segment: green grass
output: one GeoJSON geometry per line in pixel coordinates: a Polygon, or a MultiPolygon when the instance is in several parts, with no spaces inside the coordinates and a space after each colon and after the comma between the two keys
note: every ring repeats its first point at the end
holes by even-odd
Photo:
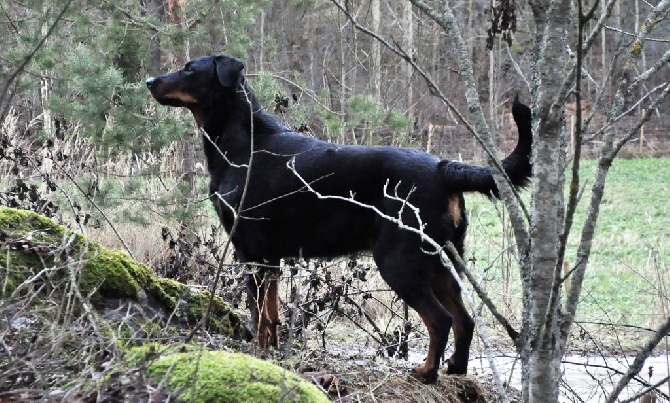
{"type": "MultiPolygon", "coordinates": [[[[669,283],[670,253],[665,246],[670,240],[670,219],[669,215],[670,195],[670,158],[616,160],[609,171],[589,265],[584,285],[583,298],[578,315],[583,321],[607,321],[653,327],[663,315],[659,287],[669,283]]],[[[501,250],[514,242],[508,225],[501,223],[494,205],[484,198],[470,196],[467,201],[471,217],[471,226],[467,241],[467,256],[476,258],[477,266],[499,302],[510,307],[511,312],[518,311],[520,303],[520,289],[518,268],[510,251],[500,256],[501,250]],[[503,296],[505,274],[510,276],[506,285],[512,294],[503,296]]],[[[574,264],[577,247],[586,215],[596,168],[596,161],[582,161],[581,182],[585,189],[576,213],[567,253],[567,262],[574,264]]],[[[524,191],[524,196],[527,201],[531,191],[524,191]]],[[[664,301],[667,307],[667,294],[664,301]]]]}

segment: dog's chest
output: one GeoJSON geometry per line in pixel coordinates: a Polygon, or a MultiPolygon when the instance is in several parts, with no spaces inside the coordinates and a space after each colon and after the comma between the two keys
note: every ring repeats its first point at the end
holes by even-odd
{"type": "Polygon", "coordinates": [[[231,172],[223,176],[210,175],[210,199],[227,232],[230,232],[240,203],[244,188],[244,175],[236,172],[231,172]]]}

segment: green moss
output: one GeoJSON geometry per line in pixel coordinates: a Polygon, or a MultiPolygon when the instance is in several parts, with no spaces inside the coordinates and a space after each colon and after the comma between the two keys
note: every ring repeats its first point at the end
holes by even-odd
{"type": "MultiPolygon", "coordinates": [[[[187,286],[174,280],[162,278],[157,278],[144,286],[147,292],[163,302],[171,309],[175,308],[177,301],[182,300],[186,302],[184,309],[184,313],[190,321],[198,321],[206,312],[210,297],[210,293],[206,291],[196,292],[191,292],[187,286]]],[[[239,320],[236,315],[229,306],[218,296],[213,297],[208,329],[213,332],[227,334],[234,334],[240,325],[239,320]]]]}
{"type": "Polygon", "coordinates": [[[66,236],[74,236],[71,247],[80,247],[86,241],[82,235],[74,233],[64,226],[55,223],[45,216],[29,211],[0,206],[0,228],[14,235],[24,237],[28,236],[32,242],[52,242],[55,244],[59,244],[63,242],[66,236]]]}
{"type": "Polygon", "coordinates": [[[21,268],[30,267],[38,267],[41,263],[40,258],[36,256],[15,251],[0,250],[0,270],[2,282],[0,286],[5,288],[0,290],[0,296],[10,293],[24,281],[29,278],[29,275],[34,273],[29,273],[21,268]]]}
{"type": "Polygon", "coordinates": [[[149,293],[165,303],[170,309],[174,309],[176,307],[176,303],[186,295],[189,294],[189,290],[187,286],[175,280],[163,278],[156,278],[155,281],[152,281],[145,284],[148,294],[149,293]]]}
{"type": "MultiPolygon", "coordinates": [[[[32,212],[0,207],[0,227],[8,239],[0,241],[0,287],[0,296],[7,296],[12,294],[18,285],[36,274],[45,267],[67,267],[67,256],[71,256],[79,271],[79,287],[83,295],[90,295],[93,300],[107,297],[139,300],[143,290],[152,302],[158,302],[164,309],[171,311],[176,308],[178,301],[183,300],[187,303],[182,307],[188,323],[195,323],[200,320],[206,309],[209,299],[209,292],[193,292],[185,285],[176,281],[157,277],[149,267],[135,261],[124,251],[107,249],[62,226],[56,224],[47,218],[32,212]],[[65,243],[70,245],[66,248],[60,247],[65,243]]],[[[219,297],[214,297],[208,328],[211,331],[237,337],[243,336],[241,321],[225,302],[219,297]]],[[[51,275],[64,277],[68,274],[65,270],[57,271],[51,275]]]]}
{"type": "Polygon", "coordinates": [[[50,230],[61,234],[65,228],[54,223],[46,217],[32,212],[0,206],[0,228],[7,229],[22,229],[26,230],[33,229],[50,230]]]}
{"type": "Polygon", "coordinates": [[[53,262],[53,257],[45,260],[44,264],[38,253],[27,253],[24,248],[25,245],[34,245],[38,248],[44,244],[60,244],[67,229],[54,223],[46,217],[27,211],[0,206],[0,228],[1,232],[0,241],[7,237],[9,241],[20,239],[21,243],[0,249],[0,298],[11,294],[19,285],[43,268],[45,263],[49,264],[53,262]]]}
{"type": "Polygon", "coordinates": [[[133,276],[121,254],[116,251],[110,251],[102,249],[93,255],[82,268],[80,274],[80,286],[82,291],[87,293],[99,285],[97,292],[101,294],[121,298],[125,298],[138,299],[140,292],[140,285],[137,278],[133,276]]]}
{"type": "Polygon", "coordinates": [[[192,352],[164,354],[149,366],[148,371],[154,381],[159,382],[166,376],[168,388],[172,391],[180,391],[178,401],[189,402],[280,402],[326,402],[330,401],[317,387],[302,379],[294,373],[283,369],[269,362],[239,353],[230,353],[222,351],[192,352]]]}
{"type": "MultiPolygon", "coordinates": [[[[229,306],[218,296],[214,296],[210,315],[211,320],[207,327],[212,331],[227,333],[231,331],[235,327],[235,323],[231,323],[231,318],[233,317],[233,313],[229,306]]],[[[200,293],[190,295],[186,298],[187,304],[187,314],[193,318],[201,318],[206,312],[210,297],[210,292],[204,291],[200,293]]]]}

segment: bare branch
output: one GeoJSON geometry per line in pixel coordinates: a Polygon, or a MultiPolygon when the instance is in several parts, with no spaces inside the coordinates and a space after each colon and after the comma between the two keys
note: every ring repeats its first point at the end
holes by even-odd
{"type": "Polygon", "coordinates": [[[458,266],[458,268],[466,277],[479,297],[499,323],[504,327],[508,335],[518,348],[520,341],[518,331],[516,331],[506,318],[497,310],[497,308],[484,289],[480,286],[478,281],[468,269],[466,263],[461,258],[452,242],[448,242],[446,246],[447,249],[458,266]]]}
{"type": "MultiPolygon", "coordinates": [[[[651,96],[656,91],[664,88],[668,83],[664,83],[656,87],[655,87],[642,96],[630,107],[626,111],[622,112],[615,116],[610,118],[609,121],[598,130],[591,135],[586,138],[586,141],[589,141],[597,137],[605,132],[607,132],[616,127],[616,124],[621,121],[624,117],[628,116],[637,108],[638,108],[643,101],[651,96]]],[[[653,102],[652,105],[658,105],[658,102],[653,102]]],[[[653,111],[655,108],[654,106],[649,106],[653,111]]],[[[632,133],[633,135],[637,132],[633,131],[632,133]]],[[[624,138],[625,138],[629,135],[625,135],[624,138]]],[[[645,119],[645,123],[646,121],[649,119],[645,119]]]]}
{"type": "MultiPolygon", "coordinates": [[[[638,393],[625,400],[620,401],[620,403],[628,403],[636,401],[648,393],[653,391],[663,384],[670,380],[670,376],[667,376],[655,383],[650,385],[642,390],[638,393]]],[[[662,393],[666,400],[668,396],[662,393]]]]}
{"type": "MultiPolygon", "coordinates": [[[[664,91],[645,112],[645,113],[627,133],[615,144],[614,139],[614,130],[610,130],[605,140],[598,166],[595,181],[592,187],[592,194],[587,215],[585,220],[577,253],[577,260],[572,277],[571,286],[565,305],[564,321],[561,327],[561,338],[566,341],[577,309],[582,288],[583,279],[590,255],[592,243],[599,214],[600,205],[603,196],[606,177],[613,160],[625,143],[633,137],[644,123],[649,119],[654,108],[664,100],[670,91],[670,83],[666,83],[664,91]]],[[[618,111],[623,103],[623,98],[619,90],[619,105],[614,107],[614,111],[618,111]]],[[[626,88],[627,82],[623,79],[621,87],[626,88]]]]}
{"type": "MultiPolygon", "coordinates": [[[[614,123],[624,115],[620,113],[623,108],[625,95],[630,93],[631,89],[629,74],[622,74],[620,84],[615,96],[607,125],[601,130],[606,132],[595,180],[592,189],[592,195],[585,224],[582,230],[580,243],[577,253],[577,260],[572,278],[570,291],[566,300],[564,321],[561,327],[561,337],[563,341],[567,339],[579,301],[584,275],[591,251],[592,242],[599,213],[600,204],[603,196],[606,177],[613,160],[626,142],[630,140],[650,117],[652,112],[667,95],[670,88],[670,83],[665,83],[664,91],[652,104],[645,113],[627,133],[615,143],[615,137],[614,123]]],[[[631,66],[630,62],[641,54],[644,41],[661,17],[666,14],[670,6],[670,0],[662,0],[650,12],[641,27],[628,51],[624,66],[631,66]]],[[[652,69],[661,67],[668,62],[663,60],[669,56],[665,55],[652,69]]],[[[635,88],[642,84],[645,80],[641,79],[634,82],[635,88]]]]}
{"type": "MultiPolygon", "coordinates": [[[[584,54],[581,50],[583,48],[584,32],[588,19],[583,10],[583,0],[577,0],[578,14],[578,30],[577,47],[580,51],[577,53],[575,71],[580,73],[576,75],[575,86],[575,117],[576,123],[574,141],[574,157],[572,165],[568,202],[564,218],[562,231],[559,237],[559,242],[556,263],[554,269],[554,276],[551,289],[550,301],[547,307],[545,329],[551,328],[554,317],[554,314],[558,312],[556,308],[560,292],[560,288],[563,282],[561,278],[562,269],[564,262],[568,239],[572,227],[574,216],[579,198],[580,188],[580,169],[582,138],[582,132],[583,128],[582,123],[582,73],[584,54]]],[[[588,13],[593,14],[598,1],[588,13]]]]}
{"type": "Polygon", "coordinates": [[[650,355],[654,349],[663,339],[669,335],[670,331],[670,317],[667,317],[665,321],[644,345],[636,355],[633,363],[626,374],[620,379],[616,386],[607,399],[608,403],[615,402],[618,396],[630,381],[634,377],[642,370],[645,361],[650,355]]]}
{"type": "Polygon", "coordinates": [[[508,46],[505,49],[509,59],[511,62],[516,72],[521,78],[524,82],[529,92],[530,92],[530,87],[531,87],[529,82],[521,68],[518,64],[508,46]]]}
{"type": "MultiPolygon", "coordinates": [[[[447,2],[442,2],[442,8],[439,13],[422,0],[408,0],[445,30],[452,39],[458,56],[459,74],[464,81],[465,95],[469,108],[469,112],[475,119],[481,138],[480,143],[486,149],[496,150],[480,102],[473,68],[465,42],[462,37],[452,10],[447,2]]],[[[499,189],[501,197],[507,207],[514,231],[516,243],[521,255],[527,255],[529,242],[529,235],[526,224],[530,220],[530,216],[518,192],[514,188],[501,165],[491,152],[487,152],[489,165],[496,168],[492,172],[499,189]]]]}
{"type": "Polygon", "coordinates": [[[661,0],[652,10],[648,15],[644,22],[641,26],[639,32],[637,32],[633,43],[630,49],[630,55],[635,58],[639,57],[642,51],[643,47],[648,35],[657,24],[658,21],[662,20],[670,7],[670,0],[661,0]]]}
{"type": "Polygon", "coordinates": [[[612,158],[614,158],[625,144],[637,134],[642,126],[649,120],[651,116],[653,111],[663,102],[670,92],[670,82],[667,82],[663,85],[664,89],[660,96],[650,105],[646,109],[643,115],[629,131],[616,143],[612,152],[612,158]]]}
{"type": "Polygon", "coordinates": [[[670,61],[670,49],[663,54],[663,55],[653,66],[640,74],[634,79],[629,88],[629,91],[634,91],[654,73],[658,71],[662,68],[666,66],[670,61]]]}
{"type": "MultiPolygon", "coordinates": [[[[274,74],[269,75],[274,78],[285,82],[297,88],[305,94],[316,104],[324,110],[335,115],[341,116],[345,116],[347,114],[337,111],[333,110],[321,102],[312,91],[302,87],[300,85],[293,81],[280,75],[274,74]]],[[[257,77],[261,74],[255,74],[246,74],[247,77],[257,77]]]]}
{"type": "MultiPolygon", "coordinates": [[[[608,0],[604,7],[604,11],[600,15],[598,19],[590,33],[576,50],[576,52],[583,54],[587,54],[601,33],[606,21],[610,17],[615,4],[617,3],[617,0],[608,0]]],[[[586,74],[588,78],[590,75],[583,69],[577,69],[576,62],[575,60],[575,66],[567,75],[561,86],[556,102],[563,103],[570,94],[570,90],[575,82],[575,77],[577,73],[582,74],[586,74]]],[[[595,14],[596,8],[596,4],[595,3],[587,15],[579,17],[586,23],[586,16],[595,14]]],[[[568,48],[569,51],[572,55],[572,51],[568,48]]]]}
{"type": "MultiPolygon", "coordinates": [[[[635,37],[636,35],[635,33],[629,32],[612,26],[606,25],[604,25],[605,28],[609,30],[623,34],[623,35],[635,37]]],[[[645,41],[655,42],[666,43],[670,43],[670,40],[668,39],[651,38],[647,37],[645,41]]]]}
{"type": "Polygon", "coordinates": [[[586,54],[599,36],[607,20],[610,17],[615,4],[617,3],[617,0],[608,0],[604,7],[604,12],[600,14],[600,15],[595,25],[585,40],[583,46],[584,47],[580,50],[586,54]]]}
{"type": "MultiPolygon", "coordinates": [[[[219,154],[231,167],[238,168],[248,168],[250,164],[236,164],[229,160],[225,152],[222,151],[216,143],[204,129],[204,128],[200,127],[200,131],[205,138],[214,146],[216,150],[219,154]]],[[[253,119],[252,117],[252,121],[253,123],[253,119]]]]}
{"type": "Polygon", "coordinates": [[[51,160],[61,171],[66,177],[88,201],[98,212],[104,219],[110,227],[119,241],[131,258],[135,259],[135,258],[131,250],[127,245],[121,235],[116,228],[116,227],[108,217],[93,199],[85,190],[81,188],[80,184],[73,178],[71,174],[60,165],[56,160],[51,160]]]}

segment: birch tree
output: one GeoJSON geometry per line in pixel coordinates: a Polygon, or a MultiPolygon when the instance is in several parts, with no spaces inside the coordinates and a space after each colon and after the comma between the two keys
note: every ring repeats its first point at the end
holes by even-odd
{"type": "MultiPolygon", "coordinates": [[[[381,75],[381,44],[377,41],[373,41],[371,49],[371,86],[374,92],[374,96],[378,99],[381,99],[382,73],[381,75]]],[[[372,26],[375,32],[379,31],[381,24],[381,19],[380,0],[371,0],[371,4],[372,26]]]]}
{"type": "MultiPolygon", "coordinates": [[[[405,2],[402,10],[403,42],[403,46],[412,58],[414,55],[414,17],[411,3],[405,2]]],[[[403,66],[403,72],[405,77],[407,89],[406,91],[407,95],[406,108],[409,114],[412,114],[414,101],[413,94],[413,87],[412,83],[413,71],[410,64],[405,63],[403,66]]]]}

